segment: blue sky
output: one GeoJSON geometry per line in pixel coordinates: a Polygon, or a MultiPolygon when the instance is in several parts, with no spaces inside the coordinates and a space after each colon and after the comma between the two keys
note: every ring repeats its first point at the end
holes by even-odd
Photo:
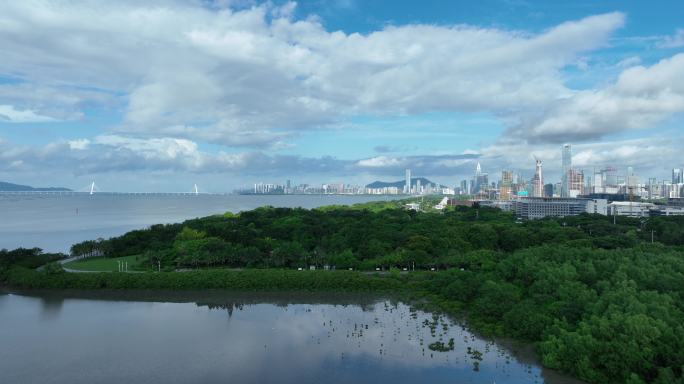
{"type": "Polygon", "coordinates": [[[108,4],[85,1],[10,2],[0,5],[0,164],[0,180],[37,185],[62,185],[78,189],[93,180],[105,190],[184,190],[196,182],[208,191],[220,192],[256,182],[363,182],[401,179],[404,168],[451,186],[470,175],[477,161],[496,178],[503,167],[531,175],[534,155],[544,160],[548,182],[558,177],[561,144],[572,143],[576,168],[587,169],[608,165],[634,168],[643,177],[667,178],[671,168],[683,166],[678,145],[684,134],[684,4],[677,1],[544,1],[494,0],[473,2],[320,0],[256,2],[247,0],[123,1],[108,4]]]}

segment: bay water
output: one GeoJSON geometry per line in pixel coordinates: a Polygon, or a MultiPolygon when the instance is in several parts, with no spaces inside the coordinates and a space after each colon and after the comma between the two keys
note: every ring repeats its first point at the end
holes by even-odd
{"type": "Polygon", "coordinates": [[[201,194],[197,195],[131,194],[69,194],[65,195],[49,194],[0,194],[0,249],[27,248],[38,247],[50,252],[67,252],[72,244],[86,240],[116,236],[131,230],[143,228],[155,224],[180,222],[189,219],[228,212],[235,213],[263,206],[312,208],[329,205],[348,205],[393,198],[389,196],[344,195],[215,195],[201,194]]]}

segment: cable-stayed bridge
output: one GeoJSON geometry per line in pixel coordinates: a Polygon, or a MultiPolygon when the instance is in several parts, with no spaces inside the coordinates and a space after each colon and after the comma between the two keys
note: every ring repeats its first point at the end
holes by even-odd
{"type": "Polygon", "coordinates": [[[37,190],[25,191],[0,191],[0,195],[145,195],[168,196],[177,195],[182,196],[205,195],[223,195],[226,193],[211,193],[202,191],[196,183],[188,191],[174,192],[110,192],[101,190],[94,181],[89,184],[79,189],[70,191],[37,190]]]}
{"type": "Polygon", "coordinates": [[[96,185],[94,181],[90,184],[82,188],[75,192],[83,193],[87,193],[91,195],[97,192],[101,192],[101,190],[96,185]]]}

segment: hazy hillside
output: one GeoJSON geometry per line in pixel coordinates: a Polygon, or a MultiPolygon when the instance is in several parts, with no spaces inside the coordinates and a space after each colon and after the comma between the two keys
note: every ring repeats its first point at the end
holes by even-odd
{"type": "Polygon", "coordinates": [[[59,191],[72,191],[68,188],[56,187],[42,187],[36,188],[29,186],[16,184],[5,182],[0,181],[0,191],[59,191]]]}
{"type": "MultiPolygon", "coordinates": [[[[400,181],[390,182],[376,181],[365,186],[368,188],[379,188],[392,187],[396,187],[402,190],[405,184],[405,180],[398,180],[400,181]]],[[[422,186],[425,186],[429,184],[437,184],[423,177],[417,178],[411,178],[411,186],[415,186],[419,180],[422,186]]],[[[440,187],[444,187],[441,184],[440,187]]]]}

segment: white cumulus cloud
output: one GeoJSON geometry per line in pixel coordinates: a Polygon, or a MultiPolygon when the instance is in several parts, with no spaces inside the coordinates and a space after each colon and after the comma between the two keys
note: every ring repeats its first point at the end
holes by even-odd
{"type": "MultiPolygon", "coordinates": [[[[53,114],[62,108],[66,114],[86,102],[102,103],[115,101],[124,103],[123,122],[112,129],[121,134],[148,137],[171,136],[232,146],[282,146],[282,142],[301,130],[325,127],[357,114],[407,114],[437,111],[485,111],[503,114],[547,105],[550,101],[573,94],[565,85],[561,72],[564,67],[575,64],[587,52],[606,45],[612,32],[623,25],[625,17],[622,13],[609,13],[567,22],[537,33],[462,25],[442,26],[416,24],[390,27],[364,34],[327,30],[313,17],[300,20],[293,18],[294,1],[279,7],[268,3],[246,8],[205,7],[193,2],[102,2],[79,0],[67,2],[28,0],[19,2],[5,2],[0,5],[0,73],[12,74],[36,88],[51,89],[58,82],[61,96],[79,101],[52,104],[53,114]]],[[[40,101],[50,104],[48,93],[40,101]]]]}
{"type": "Polygon", "coordinates": [[[600,138],[612,133],[623,132],[627,130],[651,128],[674,114],[684,112],[684,54],[676,54],[649,67],[643,66],[633,66],[623,71],[615,83],[601,89],[593,89],[578,91],[571,96],[557,101],[539,115],[531,115],[523,119],[521,124],[509,130],[509,134],[515,137],[519,137],[531,142],[551,142],[580,141],[600,138]]]}
{"type": "Polygon", "coordinates": [[[20,123],[41,122],[45,122],[54,121],[54,119],[50,117],[41,115],[32,110],[26,109],[20,110],[11,105],[0,105],[0,122],[20,123]]]}

